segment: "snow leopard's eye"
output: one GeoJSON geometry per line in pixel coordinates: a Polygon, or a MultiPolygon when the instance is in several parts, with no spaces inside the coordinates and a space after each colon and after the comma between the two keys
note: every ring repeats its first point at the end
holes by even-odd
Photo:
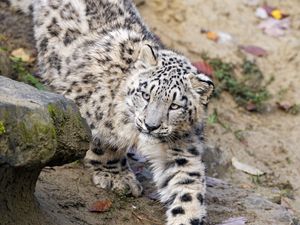
{"type": "Polygon", "coordinates": [[[147,101],[151,100],[150,99],[150,95],[148,93],[142,92],[142,97],[147,101]]]}
{"type": "Polygon", "coordinates": [[[174,103],[172,103],[170,107],[170,110],[176,110],[181,108],[183,107],[174,103]]]}

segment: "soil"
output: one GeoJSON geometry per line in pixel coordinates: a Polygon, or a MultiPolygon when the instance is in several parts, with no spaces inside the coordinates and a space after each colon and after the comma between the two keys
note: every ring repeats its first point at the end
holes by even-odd
{"type": "MultiPolygon", "coordinates": [[[[221,178],[232,184],[248,191],[255,192],[286,208],[296,216],[300,217],[300,151],[299,147],[300,127],[300,115],[292,115],[281,111],[276,107],[276,102],[283,101],[300,104],[300,75],[300,0],[273,0],[263,1],[281,9],[290,15],[291,27],[283,37],[276,38],[268,36],[257,28],[259,21],[254,14],[256,8],[243,4],[243,1],[219,0],[189,0],[185,1],[177,0],[152,0],[139,4],[139,9],[146,22],[167,47],[179,50],[194,61],[199,61],[204,52],[211,57],[219,57],[226,62],[241,63],[243,58],[254,60],[253,56],[247,55],[238,50],[238,45],[256,45],[264,48],[269,52],[269,56],[254,59],[263,72],[265,81],[274,76],[275,80],[267,88],[272,95],[267,108],[263,113],[257,113],[249,112],[237,105],[229,93],[224,93],[218,98],[213,98],[209,107],[209,115],[217,108],[219,119],[232,129],[226,129],[218,123],[208,124],[208,145],[217,150],[213,152],[209,158],[209,174],[215,177],[221,178]],[[205,35],[201,34],[201,29],[229,32],[235,40],[232,44],[219,44],[207,39],[205,35]],[[232,167],[230,159],[234,156],[239,160],[262,170],[267,174],[260,177],[248,175],[232,167]],[[243,134],[244,140],[240,141],[235,134],[235,130],[243,134]],[[216,157],[212,163],[210,157],[216,157]]],[[[42,208],[56,217],[59,224],[163,224],[164,216],[163,206],[157,202],[149,199],[146,195],[152,192],[153,187],[149,181],[146,187],[146,193],[144,197],[135,199],[97,189],[92,185],[88,171],[79,164],[68,166],[44,169],[39,178],[36,193],[42,208]],[[88,212],[88,207],[94,202],[103,199],[110,199],[113,203],[112,209],[106,213],[98,214],[88,212]]],[[[35,53],[30,18],[12,11],[0,4],[0,34],[5,36],[5,45],[11,50],[23,47],[35,53]]],[[[256,224],[247,212],[231,213],[222,212],[221,206],[218,211],[209,207],[209,217],[213,224],[219,223],[229,217],[248,214],[249,224],[256,224]]]]}

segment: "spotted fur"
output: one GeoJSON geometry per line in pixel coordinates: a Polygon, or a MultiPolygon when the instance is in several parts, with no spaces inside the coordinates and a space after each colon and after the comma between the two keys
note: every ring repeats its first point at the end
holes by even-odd
{"type": "Polygon", "coordinates": [[[127,148],[136,148],[147,157],[153,170],[154,178],[161,200],[167,207],[167,225],[183,224],[188,225],[203,224],[206,213],[204,199],[206,187],[204,169],[200,154],[203,150],[203,124],[205,117],[205,109],[214,86],[207,76],[198,73],[187,58],[173,51],[163,48],[154,36],[144,24],[131,0],[32,0],[11,0],[12,6],[22,8],[26,13],[32,10],[41,78],[55,91],[62,94],[76,102],[92,130],[93,140],[85,158],[93,173],[93,181],[97,187],[115,190],[126,190],[135,196],[139,196],[143,189],[131,171],[126,158],[127,148]]]}

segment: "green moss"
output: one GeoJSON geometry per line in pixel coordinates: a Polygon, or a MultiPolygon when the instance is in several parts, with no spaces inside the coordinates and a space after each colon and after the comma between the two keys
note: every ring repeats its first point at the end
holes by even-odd
{"type": "Polygon", "coordinates": [[[10,57],[12,64],[13,69],[18,81],[20,81],[28,84],[35,87],[40,90],[44,90],[45,89],[42,83],[35,77],[30,73],[28,69],[28,65],[19,58],[15,57],[10,57]]]}
{"type": "Polygon", "coordinates": [[[6,148],[11,149],[15,149],[15,145],[19,147],[15,150],[18,155],[14,160],[20,161],[24,161],[31,160],[35,163],[46,163],[50,159],[51,159],[57,147],[56,133],[54,127],[50,122],[44,121],[41,117],[42,115],[34,113],[29,116],[25,117],[22,121],[16,120],[12,117],[7,118],[6,123],[6,132],[10,134],[3,138],[1,144],[6,148]]]}
{"type": "Polygon", "coordinates": [[[74,109],[70,106],[63,110],[54,104],[48,104],[48,110],[50,115],[53,120],[54,125],[56,130],[56,133],[58,138],[59,148],[78,148],[78,144],[82,143],[84,145],[80,145],[83,149],[77,149],[78,154],[81,150],[83,154],[86,149],[86,144],[89,145],[91,137],[87,131],[90,129],[85,124],[79,112],[74,111],[74,109]],[[76,143],[73,142],[76,140],[76,143]]]}
{"type": "Polygon", "coordinates": [[[61,110],[56,106],[53,104],[49,104],[48,107],[48,111],[50,114],[51,118],[55,120],[56,121],[58,119],[62,119],[61,116],[62,118],[63,114],[61,110]]]}
{"type": "Polygon", "coordinates": [[[217,97],[224,91],[229,92],[233,97],[237,104],[241,106],[246,108],[248,104],[254,104],[259,111],[261,110],[263,105],[265,101],[269,99],[270,95],[266,88],[266,87],[272,80],[268,81],[264,86],[263,83],[263,75],[260,69],[255,63],[245,60],[242,65],[235,65],[231,63],[226,63],[221,60],[222,59],[216,58],[213,59],[205,58],[212,67],[214,71],[214,74],[217,80],[215,95],[217,97]],[[241,71],[243,76],[242,78],[238,78],[237,71],[241,71]]]}
{"type": "Polygon", "coordinates": [[[17,124],[16,129],[18,130],[19,140],[21,144],[22,144],[24,148],[28,148],[33,147],[41,143],[49,143],[49,141],[55,141],[47,147],[45,150],[38,153],[45,154],[49,154],[48,150],[51,150],[55,148],[56,138],[56,133],[54,127],[50,124],[45,124],[38,122],[40,121],[34,121],[36,122],[29,124],[31,125],[27,125],[26,122],[21,122],[17,124]]]}
{"type": "Polygon", "coordinates": [[[80,114],[79,113],[75,113],[71,107],[69,107],[65,110],[60,109],[60,108],[53,104],[49,104],[48,107],[48,111],[50,115],[53,120],[56,127],[71,126],[74,128],[80,128],[82,127],[82,123],[80,114]]]}
{"type": "Polygon", "coordinates": [[[0,121],[0,135],[5,133],[6,132],[5,127],[3,121],[0,121]]]}
{"type": "Polygon", "coordinates": [[[71,108],[69,108],[65,111],[60,109],[60,108],[53,104],[49,104],[48,107],[48,111],[50,114],[50,115],[54,122],[56,128],[61,128],[65,126],[72,126],[80,129],[82,126],[80,115],[80,114],[75,113],[71,108]]]}

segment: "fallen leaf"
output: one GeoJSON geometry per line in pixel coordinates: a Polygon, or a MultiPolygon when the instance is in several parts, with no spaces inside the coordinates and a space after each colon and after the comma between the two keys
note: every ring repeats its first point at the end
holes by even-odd
{"type": "Polygon", "coordinates": [[[258,28],[263,30],[265,34],[269,35],[270,36],[277,37],[285,35],[286,30],[288,30],[290,26],[290,22],[289,18],[285,18],[281,20],[277,20],[273,18],[269,18],[269,19],[262,21],[258,26],[258,28]]]}
{"type": "Polygon", "coordinates": [[[251,54],[258,57],[263,57],[268,55],[268,52],[264,49],[260,47],[252,45],[239,45],[240,49],[241,49],[247,53],[251,54]]]}
{"type": "Polygon", "coordinates": [[[300,105],[298,104],[293,103],[295,104],[293,104],[289,102],[285,101],[281,101],[283,102],[278,102],[276,103],[278,108],[286,112],[291,114],[296,115],[300,112],[300,105]]]}
{"type": "Polygon", "coordinates": [[[108,211],[111,207],[112,206],[112,202],[109,200],[100,200],[95,202],[88,208],[90,209],[87,209],[91,212],[104,212],[108,211]]]}
{"type": "Polygon", "coordinates": [[[199,73],[203,73],[208,76],[208,77],[213,78],[213,70],[211,66],[207,63],[203,61],[199,61],[197,62],[193,62],[192,64],[195,68],[196,66],[196,68],[199,73]]]}
{"type": "Polygon", "coordinates": [[[232,165],[237,169],[249,174],[259,176],[264,174],[265,173],[260,170],[256,168],[246,164],[239,162],[234,156],[231,161],[232,161],[232,165]]]}
{"type": "Polygon", "coordinates": [[[248,102],[246,105],[246,109],[251,112],[257,111],[257,105],[252,102],[248,102]]]}
{"type": "Polygon", "coordinates": [[[216,32],[212,32],[210,31],[206,33],[206,35],[208,39],[216,42],[217,40],[218,42],[219,37],[217,33],[216,32]]]}
{"type": "Polygon", "coordinates": [[[280,11],[282,10],[276,9],[271,12],[271,16],[276,19],[279,20],[283,18],[283,13],[280,11]]]}
{"type": "Polygon", "coordinates": [[[230,218],[224,221],[220,224],[216,224],[219,225],[242,225],[246,224],[247,220],[246,218],[242,217],[236,217],[234,218],[230,218]]]}
{"type": "Polygon", "coordinates": [[[281,101],[283,102],[276,102],[278,108],[284,111],[287,111],[293,107],[293,103],[292,105],[291,103],[286,101],[281,101]]]}
{"type": "Polygon", "coordinates": [[[25,49],[21,48],[18,49],[16,49],[11,52],[11,56],[18,58],[19,58],[24,62],[32,62],[36,59],[30,55],[25,49]]]}

